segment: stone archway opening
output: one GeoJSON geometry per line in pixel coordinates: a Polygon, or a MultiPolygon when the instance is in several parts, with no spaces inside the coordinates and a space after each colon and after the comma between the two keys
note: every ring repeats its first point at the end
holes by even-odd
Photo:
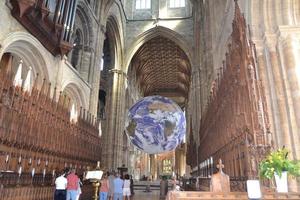
{"type": "MultiPolygon", "coordinates": [[[[171,39],[162,34],[163,35],[157,35],[142,44],[132,57],[128,71],[129,91],[138,91],[143,97],[157,95],[167,97],[171,99],[179,105],[184,110],[187,106],[191,81],[191,64],[186,52],[175,42],[171,39]]],[[[173,176],[172,172],[166,170],[162,170],[164,165],[163,160],[151,155],[141,154],[141,158],[138,160],[145,166],[149,166],[149,168],[139,169],[142,171],[147,171],[154,178],[161,176],[173,176]],[[147,163],[150,159],[150,165],[147,163]]],[[[159,155],[169,160],[169,168],[173,169],[177,176],[185,174],[185,145],[181,144],[175,151],[164,153],[159,155]]]]}
{"type": "MultiPolygon", "coordinates": [[[[117,120],[116,114],[116,108],[118,100],[116,94],[121,92],[115,88],[118,88],[118,81],[116,81],[116,77],[114,72],[119,68],[118,64],[120,63],[121,52],[117,50],[121,49],[118,34],[119,36],[118,28],[116,24],[117,23],[113,17],[109,17],[107,21],[105,37],[103,44],[102,56],[101,61],[100,67],[101,71],[100,78],[100,83],[98,99],[98,104],[97,117],[101,124],[102,141],[104,148],[108,151],[102,151],[102,163],[105,163],[106,167],[110,169],[119,167],[120,165],[115,159],[121,157],[115,155],[117,151],[116,148],[111,148],[115,145],[114,143],[122,140],[122,138],[119,139],[121,133],[116,130],[120,126],[120,122],[118,125],[113,125],[112,121],[117,120]]],[[[118,148],[118,152],[122,153],[121,152],[118,148]]]]}
{"type": "Polygon", "coordinates": [[[32,72],[31,73],[31,83],[39,76],[36,83],[38,87],[41,87],[44,78],[46,82],[49,82],[49,75],[45,60],[44,59],[41,52],[34,45],[27,41],[23,40],[16,40],[10,44],[4,49],[3,54],[1,58],[6,57],[4,56],[10,55],[12,58],[12,62],[11,69],[12,77],[13,79],[15,75],[21,62],[22,62],[22,74],[21,72],[22,80],[24,81],[29,70],[31,68],[32,72]]]}

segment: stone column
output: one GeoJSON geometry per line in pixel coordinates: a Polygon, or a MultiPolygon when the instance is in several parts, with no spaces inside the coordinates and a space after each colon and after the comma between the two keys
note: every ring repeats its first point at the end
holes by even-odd
{"type": "Polygon", "coordinates": [[[123,138],[125,123],[124,115],[125,109],[125,88],[126,76],[125,72],[119,70],[113,73],[117,73],[117,81],[118,87],[117,85],[116,104],[116,110],[118,112],[114,114],[116,114],[116,122],[115,127],[116,125],[115,139],[115,143],[114,162],[117,167],[123,165],[122,161],[123,153],[123,138]]]}
{"type": "MultiPolygon", "coordinates": [[[[299,57],[299,53],[295,54],[294,48],[292,44],[293,39],[289,37],[281,41],[280,45],[281,45],[284,58],[284,69],[286,73],[287,81],[287,89],[289,93],[288,98],[291,99],[288,103],[289,112],[290,116],[290,125],[291,131],[287,132],[284,136],[285,140],[290,142],[286,146],[291,152],[290,158],[300,160],[300,138],[299,134],[300,118],[300,90],[299,85],[300,79],[297,75],[296,67],[300,67],[296,65],[296,57],[299,57]]],[[[294,178],[289,181],[289,191],[295,192],[300,191],[300,185],[294,178]]]]}
{"type": "Polygon", "coordinates": [[[109,78],[109,82],[112,86],[109,91],[107,95],[106,114],[106,128],[104,133],[103,134],[103,143],[105,147],[102,151],[103,153],[102,155],[104,164],[108,169],[115,170],[117,169],[113,166],[113,149],[115,148],[114,144],[115,120],[116,116],[115,118],[116,106],[115,108],[116,100],[116,87],[115,73],[111,73],[109,78]]]}
{"type": "Polygon", "coordinates": [[[185,155],[185,147],[181,148],[182,147],[178,148],[177,148],[175,152],[176,168],[176,170],[175,170],[178,174],[179,176],[183,176],[184,173],[185,175],[185,168],[186,164],[185,155]]]}
{"type": "Polygon", "coordinates": [[[104,26],[99,24],[97,36],[98,34],[98,40],[96,41],[94,57],[92,62],[93,62],[92,66],[93,66],[90,71],[90,78],[89,82],[91,86],[91,91],[89,107],[89,111],[95,116],[97,116],[97,111],[99,94],[100,80],[101,73],[100,68],[100,62],[102,57],[103,49],[103,45],[105,37],[105,33],[106,31],[104,26]]]}
{"type": "MultiPolygon", "coordinates": [[[[278,147],[282,147],[284,144],[292,153],[291,158],[295,159],[297,151],[295,144],[299,141],[299,137],[296,142],[295,138],[298,134],[294,111],[295,107],[295,101],[299,101],[296,96],[297,90],[295,83],[297,83],[297,79],[295,71],[294,54],[293,56],[291,42],[288,40],[282,40],[278,46],[273,42],[279,40],[274,40],[274,37],[267,37],[267,42],[269,53],[270,68],[270,72],[273,76],[273,83],[275,87],[275,98],[274,103],[278,106],[274,106],[274,111],[279,118],[280,128],[277,133],[278,139],[278,147]],[[279,59],[283,57],[284,58],[282,63],[279,62],[279,59]]],[[[297,184],[295,180],[289,180],[289,191],[297,191],[297,184]]]]}
{"type": "Polygon", "coordinates": [[[150,157],[150,172],[154,181],[155,180],[157,179],[157,155],[155,154],[151,154],[150,157]]]}
{"type": "Polygon", "coordinates": [[[110,169],[115,169],[122,166],[123,150],[122,151],[123,144],[122,139],[123,141],[124,123],[124,103],[123,105],[124,97],[124,92],[125,88],[124,80],[126,80],[124,72],[118,69],[111,70],[112,86],[111,91],[109,95],[109,109],[107,113],[107,128],[105,133],[107,137],[105,143],[106,147],[104,155],[104,159],[106,162],[106,166],[110,169]]]}
{"type": "Polygon", "coordinates": [[[281,42],[284,59],[284,68],[286,72],[286,78],[289,84],[289,88],[286,89],[290,90],[290,97],[293,101],[288,104],[290,110],[289,111],[291,116],[291,120],[290,120],[292,131],[290,136],[291,142],[292,142],[290,147],[293,152],[293,158],[296,159],[300,159],[300,139],[299,135],[300,119],[300,89],[299,85],[300,81],[300,78],[297,72],[296,67],[300,67],[296,65],[296,59],[299,55],[299,50],[297,50],[297,54],[295,55],[294,47],[292,45],[292,38],[287,38],[289,39],[284,40],[281,42]]]}
{"type": "MultiPolygon", "coordinates": [[[[254,40],[255,45],[256,43],[257,56],[257,60],[258,66],[257,64],[258,77],[263,87],[264,93],[266,98],[267,108],[268,115],[270,123],[270,131],[272,135],[272,139],[275,145],[278,146],[278,128],[280,131],[280,127],[278,127],[278,119],[275,115],[275,113],[273,109],[274,108],[274,104],[272,101],[272,93],[271,88],[274,88],[273,87],[270,83],[270,74],[268,74],[268,69],[266,60],[265,47],[262,40],[254,40]]],[[[268,138],[268,143],[271,144],[270,138],[268,138]]]]}
{"type": "Polygon", "coordinates": [[[284,81],[282,75],[281,67],[279,61],[279,55],[276,48],[276,43],[275,45],[276,38],[272,37],[268,37],[267,40],[268,54],[269,67],[270,71],[269,72],[273,79],[271,85],[273,85],[275,94],[275,99],[273,100],[276,106],[274,106],[274,111],[279,119],[279,123],[280,127],[278,127],[277,131],[278,139],[278,143],[279,147],[282,147],[283,145],[290,146],[291,142],[290,138],[288,137],[290,130],[289,123],[287,106],[286,101],[287,101],[285,93],[285,88],[284,81]]]}

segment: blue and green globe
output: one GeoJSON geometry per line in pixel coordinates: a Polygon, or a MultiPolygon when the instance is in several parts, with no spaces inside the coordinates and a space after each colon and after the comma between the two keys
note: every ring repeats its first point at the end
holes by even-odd
{"type": "Polygon", "coordinates": [[[127,134],[131,141],[134,146],[143,151],[150,154],[157,154],[174,150],[178,145],[182,142],[186,132],[186,121],[185,116],[182,110],[175,102],[168,98],[160,96],[148,96],[143,98],[133,105],[129,110],[125,129],[127,134]]]}

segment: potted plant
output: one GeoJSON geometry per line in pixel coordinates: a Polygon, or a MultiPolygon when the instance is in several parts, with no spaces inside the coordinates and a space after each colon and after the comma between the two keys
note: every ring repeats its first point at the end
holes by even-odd
{"type": "Polygon", "coordinates": [[[260,166],[259,164],[260,177],[264,178],[271,179],[275,177],[276,186],[277,188],[277,192],[288,192],[287,181],[287,175],[289,175],[293,177],[297,177],[300,176],[300,161],[293,161],[289,159],[288,158],[289,151],[285,148],[284,147],[281,149],[277,149],[279,150],[270,153],[265,159],[261,161],[260,166]]]}

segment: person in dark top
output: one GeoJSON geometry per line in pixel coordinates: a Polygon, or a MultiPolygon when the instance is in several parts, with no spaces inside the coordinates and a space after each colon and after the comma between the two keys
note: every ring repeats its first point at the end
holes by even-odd
{"type": "Polygon", "coordinates": [[[131,196],[135,195],[134,194],[134,189],[133,188],[134,184],[133,179],[131,174],[130,176],[130,188],[131,196]]]}

